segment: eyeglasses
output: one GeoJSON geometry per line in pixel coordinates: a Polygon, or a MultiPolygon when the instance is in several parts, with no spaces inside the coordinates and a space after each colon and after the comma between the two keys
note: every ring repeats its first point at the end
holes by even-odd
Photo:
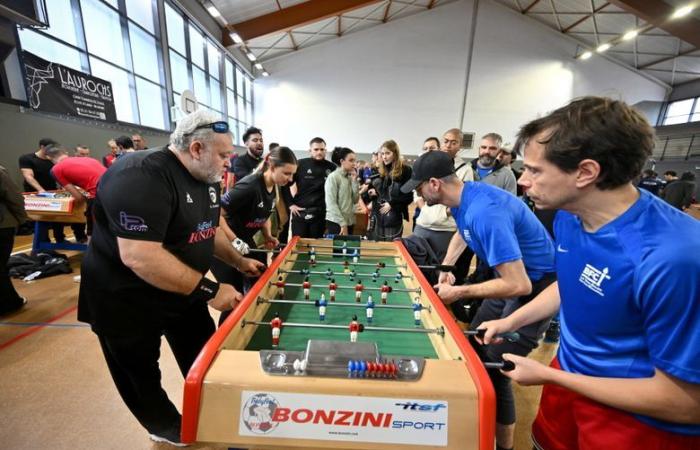
{"type": "Polygon", "coordinates": [[[227,122],[223,121],[218,121],[212,123],[198,126],[191,132],[186,134],[191,134],[198,129],[211,128],[214,132],[223,134],[229,132],[229,126],[227,122]]]}

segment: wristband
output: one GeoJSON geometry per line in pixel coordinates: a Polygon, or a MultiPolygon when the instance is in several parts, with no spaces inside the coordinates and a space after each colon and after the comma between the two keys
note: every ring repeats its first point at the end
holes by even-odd
{"type": "Polygon", "coordinates": [[[193,291],[189,294],[189,298],[194,301],[201,301],[205,302],[215,297],[218,291],[220,286],[218,282],[213,281],[203,276],[198,284],[193,291]]]}

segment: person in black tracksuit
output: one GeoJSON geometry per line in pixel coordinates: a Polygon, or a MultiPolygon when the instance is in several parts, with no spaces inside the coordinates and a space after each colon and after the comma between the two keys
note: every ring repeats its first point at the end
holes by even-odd
{"type": "MultiPolygon", "coordinates": [[[[274,248],[280,243],[271,233],[270,216],[275,207],[276,192],[274,186],[284,186],[291,181],[297,167],[297,161],[293,152],[287,147],[278,147],[270,151],[264,161],[262,167],[237,182],[222,198],[221,202],[223,215],[226,225],[224,229],[229,239],[236,246],[236,238],[244,243],[242,253],[246,253],[245,247],[255,248],[254,235],[261,230],[268,248],[274,248]]],[[[236,289],[244,293],[250,289],[255,279],[247,278],[221,261],[214,260],[211,267],[212,272],[218,281],[232,284],[236,289]]],[[[250,256],[264,263],[267,254],[255,253],[250,256]]],[[[219,324],[223,323],[231,311],[225,311],[220,315],[219,324]]]]}
{"type": "Polygon", "coordinates": [[[410,179],[412,172],[411,168],[402,162],[398,144],[392,140],[382,143],[378,164],[379,168],[379,177],[373,179],[369,186],[365,185],[361,190],[363,194],[363,200],[367,204],[372,203],[368,238],[380,241],[390,241],[401,237],[403,232],[403,220],[409,220],[408,211],[408,206],[413,200],[412,193],[405,194],[400,191],[401,186],[410,179]]]}
{"type": "Polygon", "coordinates": [[[336,168],[335,164],[325,159],[326,153],[326,143],[322,138],[316,137],[310,141],[310,157],[299,160],[298,169],[294,178],[292,189],[294,196],[290,210],[292,217],[292,235],[307,238],[323,238],[325,227],[325,196],[324,187],[326,179],[336,168]]]}

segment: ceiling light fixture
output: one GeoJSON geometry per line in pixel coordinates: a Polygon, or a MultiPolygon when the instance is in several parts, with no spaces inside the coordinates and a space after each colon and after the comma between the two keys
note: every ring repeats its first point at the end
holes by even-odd
{"type": "Polygon", "coordinates": [[[222,16],[218,10],[217,9],[217,8],[212,5],[207,7],[208,12],[215,18],[221,18],[222,16]]]}
{"type": "Polygon", "coordinates": [[[610,48],[611,48],[611,44],[607,43],[604,43],[597,47],[596,51],[600,53],[604,52],[610,48]]]}
{"type": "Polygon", "coordinates": [[[235,32],[231,32],[230,35],[235,44],[239,44],[243,43],[243,41],[239,34],[235,32]]]}
{"type": "Polygon", "coordinates": [[[579,58],[579,59],[583,60],[587,60],[587,59],[591,58],[592,54],[592,52],[590,51],[586,51],[580,55],[579,58]]]}
{"type": "Polygon", "coordinates": [[[258,70],[263,70],[263,67],[261,63],[256,63],[255,66],[258,70]]]}
{"type": "Polygon", "coordinates": [[[672,14],[671,19],[676,19],[684,17],[688,15],[694,10],[694,6],[692,5],[687,5],[678,9],[672,14]]]}
{"type": "Polygon", "coordinates": [[[252,62],[256,61],[257,59],[255,55],[251,52],[247,52],[249,53],[246,53],[247,58],[252,62]]]}
{"type": "Polygon", "coordinates": [[[264,77],[268,77],[269,75],[270,74],[266,71],[263,71],[262,74],[264,77]]]}
{"type": "Polygon", "coordinates": [[[629,31],[623,35],[622,39],[626,41],[633,39],[637,36],[638,36],[638,31],[636,30],[633,30],[629,31]]]}

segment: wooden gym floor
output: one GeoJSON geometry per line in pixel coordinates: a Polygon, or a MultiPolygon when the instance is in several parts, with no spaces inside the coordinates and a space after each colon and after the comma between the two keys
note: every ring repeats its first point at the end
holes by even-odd
{"type": "MultiPolygon", "coordinates": [[[[27,283],[15,280],[16,290],[29,301],[21,311],[0,318],[0,409],[3,413],[0,422],[0,447],[15,450],[32,450],[50,448],[55,450],[96,449],[173,449],[170,445],[153,443],[122,402],[111,379],[96,338],[88,326],[76,320],[78,284],[73,281],[73,276],[78,274],[82,253],[67,251],[74,273],[46,278],[27,283]]],[[[529,438],[529,432],[539,401],[540,389],[535,387],[524,388],[515,386],[518,419],[516,427],[516,450],[528,450],[532,448],[529,438]]],[[[174,404],[181,405],[183,380],[167,344],[163,339],[161,365],[164,386],[174,404]]],[[[549,363],[557,348],[554,344],[542,344],[533,354],[533,358],[549,363]]],[[[17,237],[15,251],[30,251],[31,236],[17,237]]],[[[226,449],[226,446],[192,445],[193,449],[226,449]]]]}

